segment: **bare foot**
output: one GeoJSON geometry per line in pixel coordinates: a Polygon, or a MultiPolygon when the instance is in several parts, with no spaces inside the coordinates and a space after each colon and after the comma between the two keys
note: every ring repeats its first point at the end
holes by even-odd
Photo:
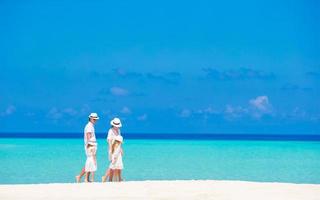
{"type": "Polygon", "coordinates": [[[79,183],[80,183],[80,176],[79,175],[74,178],[76,178],[76,182],[79,183]]]}
{"type": "Polygon", "coordinates": [[[101,180],[102,178],[102,182],[106,182],[106,178],[108,178],[106,176],[102,176],[101,180]]]}

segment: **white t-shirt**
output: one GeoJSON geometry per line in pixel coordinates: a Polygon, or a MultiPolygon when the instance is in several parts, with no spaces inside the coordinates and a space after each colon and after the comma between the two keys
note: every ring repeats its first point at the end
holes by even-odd
{"type": "Polygon", "coordinates": [[[84,130],[84,142],[86,147],[89,141],[94,143],[96,143],[96,139],[94,126],[92,122],[89,121],[85,127],[84,130]],[[90,137],[88,142],[86,135],[86,133],[90,132],[91,133],[91,137],[90,137]]]}

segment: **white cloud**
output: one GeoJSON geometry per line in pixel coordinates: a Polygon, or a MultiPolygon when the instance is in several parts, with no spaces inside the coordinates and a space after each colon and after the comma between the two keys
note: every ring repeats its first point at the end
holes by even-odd
{"type": "Polygon", "coordinates": [[[306,111],[298,107],[295,107],[294,110],[293,110],[291,115],[295,118],[306,118],[307,116],[307,115],[306,111]]]}
{"type": "Polygon", "coordinates": [[[54,108],[50,108],[52,109],[48,112],[47,117],[55,120],[62,118],[63,114],[63,113],[58,110],[57,108],[53,107],[54,108]]]}
{"type": "Polygon", "coordinates": [[[226,105],[225,112],[226,118],[228,119],[232,119],[241,117],[247,114],[248,114],[248,109],[246,108],[242,108],[244,107],[238,106],[226,105]]]}
{"type": "Polygon", "coordinates": [[[123,76],[127,74],[127,72],[122,68],[117,68],[113,70],[119,75],[123,76]]]}
{"type": "Polygon", "coordinates": [[[67,115],[70,116],[74,116],[78,114],[78,110],[77,112],[76,110],[72,108],[68,108],[60,109],[60,110],[55,107],[53,107],[53,109],[52,107],[48,113],[47,112],[47,117],[51,119],[57,120],[62,118],[67,115]]]}
{"type": "Polygon", "coordinates": [[[31,112],[27,112],[25,115],[25,116],[30,117],[34,117],[35,115],[35,113],[31,112]]]}
{"type": "Polygon", "coordinates": [[[269,101],[269,100],[268,96],[259,96],[254,99],[249,100],[249,104],[250,104],[252,109],[251,110],[251,115],[255,118],[259,118],[264,115],[267,114],[272,114],[273,111],[272,106],[269,101]]]}
{"type": "Polygon", "coordinates": [[[81,115],[89,115],[90,109],[90,107],[86,104],[84,105],[83,105],[80,111],[81,115]]]}
{"type": "Polygon", "coordinates": [[[210,106],[204,109],[200,109],[195,113],[202,114],[219,114],[219,111],[218,111],[214,109],[210,106]]]}
{"type": "Polygon", "coordinates": [[[191,113],[192,112],[188,109],[183,109],[180,114],[179,116],[183,118],[185,118],[190,117],[191,113]]]}
{"type": "Polygon", "coordinates": [[[285,119],[301,120],[305,120],[309,118],[310,116],[305,110],[299,107],[295,107],[291,112],[285,112],[281,113],[281,115],[280,116],[285,119]]]}
{"type": "Polygon", "coordinates": [[[127,107],[126,106],[122,108],[120,112],[124,114],[131,114],[131,110],[127,107]]]}
{"type": "Polygon", "coordinates": [[[78,112],[72,108],[67,108],[63,110],[63,112],[70,115],[70,116],[74,116],[77,115],[78,112]]]}
{"type": "Polygon", "coordinates": [[[139,121],[145,121],[147,118],[147,114],[144,114],[140,116],[137,118],[139,121]]]}
{"type": "Polygon", "coordinates": [[[320,114],[315,115],[310,117],[310,121],[315,122],[320,122],[320,114]]]}
{"type": "Polygon", "coordinates": [[[249,101],[250,105],[257,109],[261,111],[269,111],[271,108],[271,103],[270,105],[269,100],[267,96],[259,96],[254,99],[252,99],[249,101]]]}
{"type": "Polygon", "coordinates": [[[207,117],[207,115],[220,114],[220,112],[218,110],[214,109],[210,106],[206,107],[208,108],[200,109],[196,109],[194,110],[186,108],[182,109],[178,115],[178,116],[182,118],[187,118],[192,116],[190,115],[201,115],[199,116],[204,115],[202,116],[207,117]]]}
{"type": "Polygon", "coordinates": [[[270,80],[274,79],[275,77],[274,73],[273,73],[262,71],[257,70],[249,68],[244,68],[229,70],[218,70],[214,68],[203,68],[203,70],[206,74],[207,78],[218,80],[247,80],[251,79],[270,80]]]}
{"type": "Polygon", "coordinates": [[[111,95],[112,94],[116,96],[124,96],[128,95],[128,91],[126,89],[119,87],[114,87],[110,88],[111,95]]]}
{"type": "Polygon", "coordinates": [[[243,117],[248,116],[250,116],[256,119],[260,118],[264,115],[270,115],[274,114],[273,109],[268,97],[266,96],[257,96],[256,98],[249,100],[249,105],[242,107],[243,106],[238,106],[226,105],[225,111],[224,112],[227,119],[234,119],[243,117]]]}
{"type": "Polygon", "coordinates": [[[313,113],[309,111],[309,112],[307,111],[303,108],[296,106],[296,107],[291,110],[292,111],[283,112],[279,113],[278,116],[283,119],[290,120],[300,121],[304,121],[319,122],[320,120],[320,114],[318,113],[313,113]]]}
{"type": "Polygon", "coordinates": [[[242,118],[247,117],[251,117],[255,119],[259,119],[263,116],[266,115],[275,116],[276,114],[271,103],[270,102],[268,96],[258,96],[252,99],[249,99],[248,104],[244,105],[228,105],[230,104],[225,105],[225,108],[220,109],[216,109],[211,106],[206,107],[202,109],[198,109],[194,110],[185,108],[181,110],[178,116],[182,118],[187,118],[194,114],[197,115],[205,117],[205,118],[214,115],[226,117],[224,118],[228,120],[233,120],[242,118]]]}
{"type": "Polygon", "coordinates": [[[16,110],[17,109],[13,106],[11,105],[8,107],[7,108],[5,113],[8,115],[13,114],[16,110]]]}
{"type": "MultiPolygon", "coordinates": [[[[109,110],[103,110],[101,111],[102,115],[112,115],[110,113],[112,112],[109,110]]],[[[100,115],[100,112],[97,114],[100,115]]]]}
{"type": "Polygon", "coordinates": [[[16,110],[15,106],[11,105],[10,105],[4,110],[6,111],[1,112],[0,115],[3,116],[7,116],[13,114],[16,110]]]}

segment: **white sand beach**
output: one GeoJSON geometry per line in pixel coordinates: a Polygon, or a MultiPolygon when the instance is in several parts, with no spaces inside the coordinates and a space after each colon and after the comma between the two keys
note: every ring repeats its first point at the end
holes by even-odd
{"type": "Polygon", "coordinates": [[[36,200],[41,199],[52,200],[59,199],[72,200],[93,199],[97,200],[102,199],[191,199],[197,199],[234,200],[238,199],[253,200],[304,200],[320,200],[320,184],[302,184],[280,183],[266,183],[235,181],[217,181],[209,180],[207,181],[133,181],[117,183],[102,183],[58,184],[38,184],[16,185],[0,185],[0,200],[6,200],[29,199],[36,200]]]}

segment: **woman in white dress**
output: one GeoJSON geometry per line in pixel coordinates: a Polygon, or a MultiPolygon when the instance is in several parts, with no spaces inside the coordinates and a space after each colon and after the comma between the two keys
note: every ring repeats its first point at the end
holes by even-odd
{"type": "MultiPolygon", "coordinates": [[[[114,141],[117,136],[121,136],[120,128],[122,127],[122,124],[119,118],[115,118],[110,121],[110,123],[111,127],[108,132],[107,136],[108,152],[108,157],[110,162],[112,160],[111,153],[112,142],[114,141]]],[[[102,182],[105,182],[109,176],[109,181],[112,181],[113,177],[113,170],[109,168],[107,168],[107,169],[104,176],[102,176],[102,182]]],[[[121,176],[121,170],[120,172],[120,178],[121,176]]]]}

